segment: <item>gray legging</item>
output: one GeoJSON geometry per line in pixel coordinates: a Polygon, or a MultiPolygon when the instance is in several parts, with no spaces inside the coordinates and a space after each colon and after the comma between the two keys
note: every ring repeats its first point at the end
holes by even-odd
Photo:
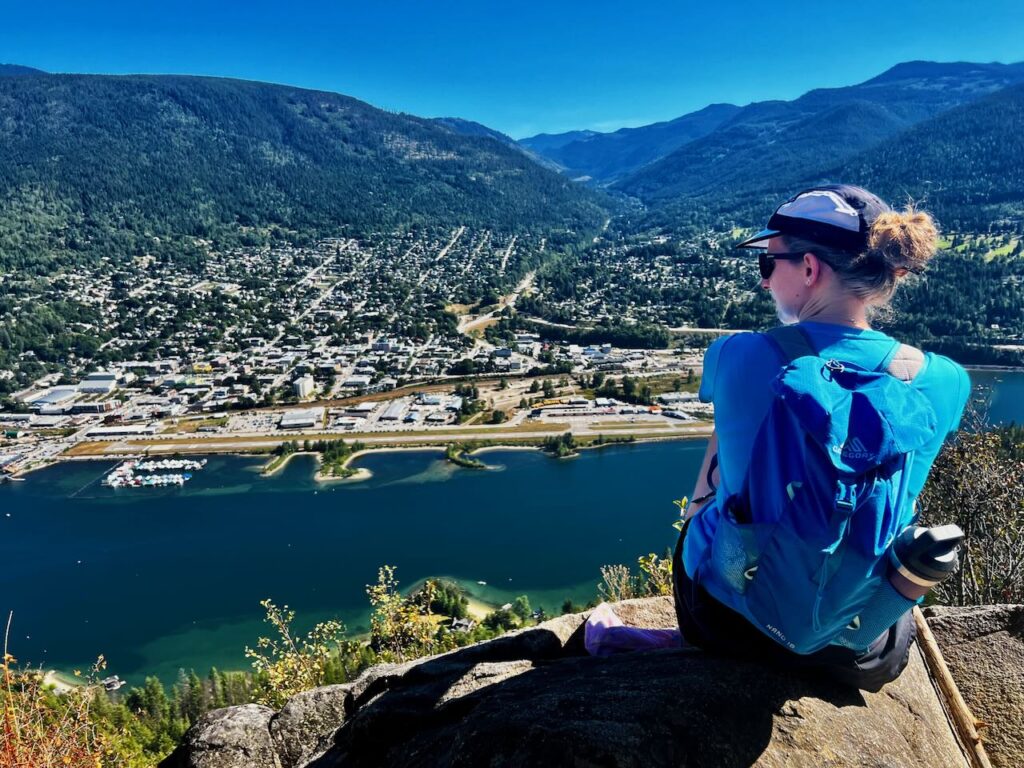
{"type": "Polygon", "coordinates": [[[744,617],[717,601],[687,575],[682,560],[682,544],[689,524],[688,520],[680,535],[673,558],[673,577],[676,614],[682,634],[687,643],[711,652],[788,667],[810,669],[835,680],[867,691],[876,692],[889,682],[897,678],[909,661],[910,647],[916,636],[916,627],[909,611],[894,625],[879,637],[862,654],[841,646],[830,646],[808,655],[796,654],[777,643],[748,622],[744,617]]]}

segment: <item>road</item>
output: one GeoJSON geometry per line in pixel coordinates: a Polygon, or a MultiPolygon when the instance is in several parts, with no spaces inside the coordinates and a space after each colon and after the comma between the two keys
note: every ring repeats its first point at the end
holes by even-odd
{"type": "Polygon", "coordinates": [[[467,315],[461,316],[458,326],[458,331],[464,335],[470,336],[473,331],[485,327],[496,314],[508,307],[513,307],[521,294],[531,286],[536,275],[536,271],[531,271],[525,276],[511,293],[502,297],[494,310],[477,316],[467,315]]]}

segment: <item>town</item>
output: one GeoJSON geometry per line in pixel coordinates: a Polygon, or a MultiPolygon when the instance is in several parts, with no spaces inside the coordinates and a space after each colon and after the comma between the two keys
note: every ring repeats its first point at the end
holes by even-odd
{"type": "MultiPolygon", "coordinates": [[[[674,340],[634,347],[599,340],[574,342],[571,332],[580,327],[556,321],[568,314],[565,302],[546,276],[546,241],[457,228],[439,233],[415,232],[364,239],[328,239],[312,245],[205,252],[200,262],[159,263],[147,256],[88,272],[60,272],[33,299],[56,296],[92,309],[98,321],[83,330],[95,340],[93,348],[67,354],[59,363],[41,361],[32,350],[20,354],[17,370],[6,371],[7,393],[1,413],[0,471],[11,476],[65,458],[148,452],[264,451],[297,436],[358,436],[365,444],[430,443],[459,440],[535,440],[553,432],[650,436],[700,434],[711,413],[694,395],[704,347],[715,333],[682,327],[674,340]],[[555,321],[544,317],[553,306],[555,321]]],[[[614,315],[619,330],[669,319],[657,314],[656,302],[598,306],[584,283],[574,313],[606,325],[614,315]]],[[[636,248],[610,239],[587,250],[609,261],[637,259],[636,248]]],[[[653,244],[661,264],[639,279],[659,274],[667,283],[673,269],[653,244]]],[[[33,300],[31,290],[22,290],[19,299],[27,307],[33,300]]]]}

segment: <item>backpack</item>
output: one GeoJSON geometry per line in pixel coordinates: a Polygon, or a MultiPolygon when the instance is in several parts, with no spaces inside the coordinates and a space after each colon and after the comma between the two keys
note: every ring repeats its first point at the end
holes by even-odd
{"type": "Polygon", "coordinates": [[[771,385],[775,397],[755,436],[750,468],[738,494],[723,488],[717,530],[694,579],[716,599],[746,617],[748,621],[794,653],[809,654],[831,644],[866,649],[876,637],[857,636],[859,620],[881,596],[890,547],[898,533],[916,518],[907,501],[907,484],[915,452],[932,440],[937,433],[936,416],[927,398],[909,384],[924,363],[921,351],[897,342],[877,370],[867,370],[847,362],[820,358],[802,328],[792,326],[773,329],[765,335],[778,349],[784,365],[771,385]]]}

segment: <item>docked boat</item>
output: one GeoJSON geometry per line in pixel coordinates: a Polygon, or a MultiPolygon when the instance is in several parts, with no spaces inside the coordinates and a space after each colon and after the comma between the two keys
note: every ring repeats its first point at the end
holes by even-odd
{"type": "Polygon", "coordinates": [[[128,460],[103,477],[102,484],[112,488],[163,487],[182,486],[194,477],[192,473],[205,466],[207,460],[162,459],[150,461],[128,460]],[[160,474],[164,470],[191,470],[160,474]]]}

